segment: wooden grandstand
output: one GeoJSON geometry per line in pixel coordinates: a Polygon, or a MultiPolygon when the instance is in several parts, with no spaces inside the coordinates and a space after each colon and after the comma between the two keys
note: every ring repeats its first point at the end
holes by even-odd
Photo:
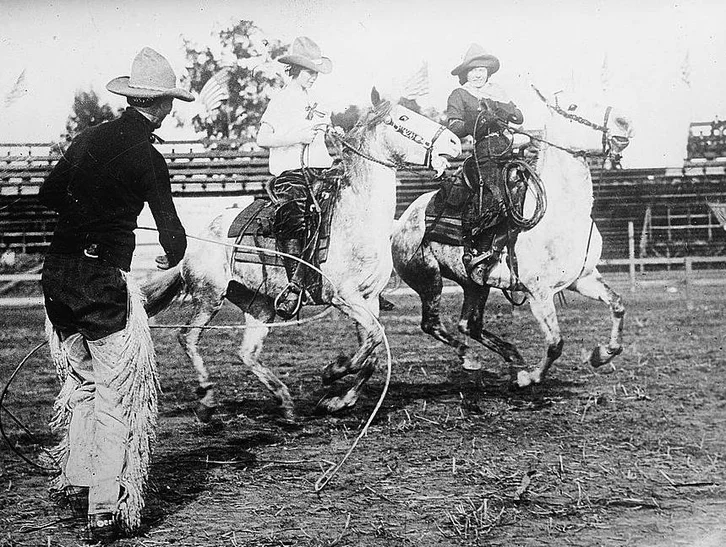
{"type": "MultiPolygon", "coordinates": [[[[726,233],[710,204],[726,203],[726,163],[692,156],[680,168],[604,169],[592,163],[595,201],[593,216],[605,241],[603,258],[623,258],[628,252],[628,222],[633,222],[638,239],[639,256],[712,256],[726,252],[726,233]]],[[[45,144],[0,144],[0,250],[9,248],[24,252],[42,252],[48,245],[55,220],[55,214],[43,208],[37,201],[38,188],[60,154],[60,147],[45,144]]],[[[183,199],[238,196],[249,197],[264,195],[264,184],[268,177],[266,151],[246,151],[235,148],[233,142],[188,142],[168,142],[161,146],[169,167],[174,195],[183,199]]],[[[397,216],[420,194],[437,188],[438,184],[425,169],[399,171],[397,216]]],[[[452,163],[452,171],[460,165],[464,156],[452,163]]]]}

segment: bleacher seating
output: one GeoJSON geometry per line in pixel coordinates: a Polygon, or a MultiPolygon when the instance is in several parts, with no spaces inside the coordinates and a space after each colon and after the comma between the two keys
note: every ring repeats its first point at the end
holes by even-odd
{"type": "MultiPolygon", "coordinates": [[[[628,222],[632,221],[639,236],[647,232],[645,253],[653,252],[677,255],[696,247],[701,254],[720,254],[726,246],[726,234],[706,203],[726,202],[726,163],[711,162],[695,163],[687,161],[681,169],[626,169],[604,170],[592,167],[595,202],[592,214],[605,240],[604,257],[609,258],[628,256],[628,222]]],[[[269,179],[266,151],[240,151],[229,144],[212,148],[200,142],[168,142],[160,146],[167,160],[172,180],[172,190],[181,207],[199,214],[203,204],[213,208],[217,197],[226,203],[232,200],[264,195],[264,183],[269,179]]],[[[47,247],[54,224],[55,214],[38,205],[36,196],[40,185],[60,154],[59,147],[32,143],[19,145],[0,145],[0,250],[11,248],[26,252],[41,252],[47,247]]],[[[432,179],[432,172],[422,167],[398,171],[397,216],[420,194],[437,188],[438,183],[432,179]]],[[[460,165],[463,156],[452,162],[452,172],[460,165]]]]}

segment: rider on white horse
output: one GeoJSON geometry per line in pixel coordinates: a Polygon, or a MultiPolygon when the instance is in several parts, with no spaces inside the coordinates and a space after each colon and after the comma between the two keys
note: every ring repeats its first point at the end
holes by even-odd
{"type": "Polygon", "coordinates": [[[465,172],[461,174],[461,182],[469,188],[463,209],[461,221],[464,252],[462,259],[469,275],[477,270],[476,278],[486,279],[488,270],[496,263],[500,253],[509,238],[507,223],[508,213],[504,195],[506,182],[502,170],[513,157],[511,136],[505,132],[509,123],[523,124],[523,114],[507,97],[503,89],[490,81],[490,77],[500,69],[500,61],[477,44],[471,44],[461,63],[451,71],[452,75],[458,76],[461,86],[453,91],[449,97],[447,107],[448,127],[460,138],[471,136],[475,139],[474,159],[476,176],[467,176],[465,172]]]}
{"type": "MultiPolygon", "coordinates": [[[[319,46],[308,37],[299,37],[294,40],[290,53],[277,60],[287,65],[286,72],[292,80],[275,96],[271,99],[262,118],[257,140],[259,146],[270,149],[269,164],[270,173],[276,177],[271,190],[278,201],[274,227],[279,249],[283,252],[298,257],[302,255],[306,229],[305,217],[310,197],[310,184],[323,170],[331,167],[333,162],[325,143],[325,130],[331,123],[329,111],[322,108],[308,92],[320,73],[327,74],[332,71],[331,59],[322,56],[319,46]]],[[[287,320],[299,312],[303,293],[302,270],[294,259],[284,257],[284,264],[290,283],[278,296],[275,307],[278,314],[287,320]]]]}

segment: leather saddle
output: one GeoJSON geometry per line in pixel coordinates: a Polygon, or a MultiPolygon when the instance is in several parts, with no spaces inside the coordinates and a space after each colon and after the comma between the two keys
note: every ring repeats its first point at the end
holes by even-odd
{"type": "MultiPolygon", "coordinates": [[[[272,248],[280,250],[276,242],[274,227],[277,204],[277,199],[272,191],[272,179],[266,183],[267,198],[258,198],[240,212],[230,225],[227,235],[228,238],[234,238],[237,245],[248,247],[272,248]]],[[[319,211],[315,221],[316,225],[314,230],[307,230],[313,234],[310,240],[303,243],[307,250],[302,258],[318,267],[327,260],[330,240],[330,228],[333,206],[343,175],[337,170],[330,170],[322,179],[315,196],[319,211]]],[[[231,265],[233,272],[239,263],[249,263],[283,267],[283,260],[280,256],[251,249],[245,249],[237,247],[232,254],[231,265]]],[[[321,275],[311,271],[306,275],[307,291],[317,301],[322,285],[321,275]]]]}

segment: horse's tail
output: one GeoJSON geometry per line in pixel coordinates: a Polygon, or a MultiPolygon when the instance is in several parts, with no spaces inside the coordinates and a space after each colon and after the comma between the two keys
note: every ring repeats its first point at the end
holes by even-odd
{"type": "Polygon", "coordinates": [[[149,317],[153,316],[164,310],[181,291],[184,285],[181,273],[181,263],[153,277],[142,285],[141,289],[146,299],[145,306],[146,311],[149,317]]]}

